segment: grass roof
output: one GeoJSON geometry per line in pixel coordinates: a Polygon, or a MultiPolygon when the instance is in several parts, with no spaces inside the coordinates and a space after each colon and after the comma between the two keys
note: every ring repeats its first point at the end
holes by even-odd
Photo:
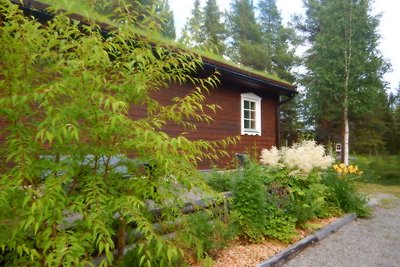
{"type": "MultiPolygon", "coordinates": [[[[247,72],[253,74],[260,76],[269,80],[273,80],[291,86],[291,83],[282,79],[275,74],[265,72],[253,69],[249,67],[237,64],[217,54],[196,48],[190,48],[182,43],[163,37],[160,33],[144,31],[139,28],[136,29],[138,35],[146,36],[155,41],[157,41],[169,46],[198,54],[204,58],[204,57],[247,72]]],[[[98,22],[104,23],[113,27],[118,27],[118,24],[107,15],[101,14],[93,8],[87,0],[40,0],[39,2],[46,4],[50,6],[49,11],[53,11],[62,10],[67,12],[67,13],[79,15],[88,20],[94,20],[98,22]]]]}

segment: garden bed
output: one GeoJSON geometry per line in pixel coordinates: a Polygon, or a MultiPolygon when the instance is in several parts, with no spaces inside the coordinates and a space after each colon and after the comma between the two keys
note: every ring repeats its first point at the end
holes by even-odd
{"type": "MultiPolygon", "coordinates": [[[[251,243],[244,239],[238,238],[231,242],[230,246],[217,252],[214,258],[214,262],[213,267],[237,266],[246,267],[254,266],[292,245],[293,244],[284,243],[276,240],[270,239],[265,240],[264,242],[255,244],[251,243]]],[[[298,236],[292,241],[294,243],[333,222],[338,219],[335,217],[330,217],[332,218],[319,219],[315,219],[305,224],[305,228],[297,228],[298,236]]],[[[199,267],[202,265],[198,263],[191,266],[199,267]]]]}

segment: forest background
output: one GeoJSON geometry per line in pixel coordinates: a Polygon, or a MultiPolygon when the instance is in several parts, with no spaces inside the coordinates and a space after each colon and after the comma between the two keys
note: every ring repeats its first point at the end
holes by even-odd
{"type": "MultiPolygon", "coordinates": [[[[317,141],[326,144],[341,143],[346,156],[348,152],[371,154],[386,153],[399,154],[399,85],[395,85],[395,77],[387,78],[392,70],[391,59],[386,58],[384,49],[391,50],[388,45],[383,46],[381,32],[385,31],[381,24],[382,18],[387,18],[376,10],[383,7],[372,1],[303,1],[303,9],[294,14],[288,22],[283,17],[276,0],[256,1],[245,0],[225,1],[208,0],[202,1],[192,0],[191,13],[183,27],[179,24],[177,28],[178,36],[171,36],[190,47],[219,54],[223,58],[260,71],[277,74],[281,78],[298,85],[300,93],[295,100],[281,109],[281,135],[282,145],[289,145],[296,141],[299,135],[312,133],[317,141]],[[226,5],[221,9],[221,1],[226,5]]],[[[180,22],[184,12],[174,10],[180,22]]],[[[389,28],[388,23],[383,20],[385,28],[389,28]]],[[[171,1],[173,8],[176,1],[171,1]]],[[[347,156],[343,161],[348,162],[347,156]]]]}

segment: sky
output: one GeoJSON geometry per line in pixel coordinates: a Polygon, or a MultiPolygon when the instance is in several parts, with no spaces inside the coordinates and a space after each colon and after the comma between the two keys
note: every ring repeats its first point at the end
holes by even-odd
{"type": "MultiPolygon", "coordinates": [[[[400,1],[396,0],[375,0],[372,12],[374,14],[382,14],[381,22],[378,30],[381,36],[379,48],[383,55],[392,65],[392,71],[386,74],[384,78],[389,84],[389,88],[392,92],[399,87],[400,79],[400,36],[399,32],[400,22],[400,17],[399,13],[400,9],[400,1]]],[[[191,14],[194,0],[169,0],[171,9],[174,13],[176,27],[178,37],[182,31],[181,30],[187,19],[191,14]]],[[[304,12],[303,5],[303,0],[277,0],[277,5],[285,22],[289,21],[292,15],[304,12]]],[[[221,11],[229,8],[230,0],[217,0],[221,11]]],[[[207,0],[201,0],[203,5],[207,0]]]]}

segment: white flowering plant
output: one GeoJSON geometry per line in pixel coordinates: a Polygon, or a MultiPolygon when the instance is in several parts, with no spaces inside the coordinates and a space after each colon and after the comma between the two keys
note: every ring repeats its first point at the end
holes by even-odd
{"type": "Polygon", "coordinates": [[[260,162],[264,165],[269,166],[275,168],[285,168],[293,170],[298,170],[305,174],[309,174],[312,170],[316,169],[320,169],[324,170],[330,167],[334,163],[334,158],[326,153],[324,148],[322,145],[318,145],[315,141],[306,140],[299,143],[296,143],[290,147],[285,147],[280,150],[278,150],[275,146],[270,149],[263,149],[261,153],[260,162]]]}

